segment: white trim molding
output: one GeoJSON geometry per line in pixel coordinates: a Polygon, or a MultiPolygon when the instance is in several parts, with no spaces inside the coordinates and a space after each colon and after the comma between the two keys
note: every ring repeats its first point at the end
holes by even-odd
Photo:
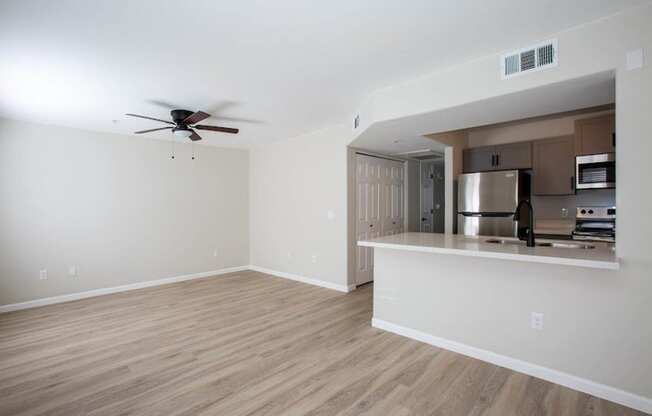
{"type": "Polygon", "coordinates": [[[44,298],[12,304],[0,305],[0,313],[8,312],[38,307],[105,295],[167,284],[208,277],[248,270],[249,266],[234,267],[211,271],[197,273],[147,281],[124,285],[115,287],[95,289],[87,291],[44,298]]]}
{"type": "Polygon", "coordinates": [[[436,336],[420,331],[375,318],[371,321],[373,327],[413,339],[444,349],[487,362],[551,382],[632,408],[647,413],[652,413],[652,398],[645,397],[559,371],[464,344],[436,336]]]}
{"type": "Polygon", "coordinates": [[[356,286],[354,285],[345,286],[292,274],[283,272],[280,272],[256,266],[249,265],[247,266],[240,266],[211,271],[197,273],[141,282],[114,287],[94,289],[87,291],[62,295],[51,297],[38,299],[12,304],[0,305],[0,313],[3,313],[38,307],[105,295],[150,287],[196,279],[221,275],[248,270],[251,270],[271,275],[322,287],[347,293],[355,290],[356,286]]]}
{"type": "Polygon", "coordinates": [[[272,270],[257,266],[251,265],[247,267],[251,270],[287,279],[309,284],[335,290],[346,293],[353,291],[357,287],[354,285],[341,285],[316,279],[306,277],[294,274],[272,270]]]}

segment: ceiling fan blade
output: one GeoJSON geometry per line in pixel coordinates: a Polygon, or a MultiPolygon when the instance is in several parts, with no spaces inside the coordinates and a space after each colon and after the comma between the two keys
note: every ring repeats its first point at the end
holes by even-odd
{"type": "Polygon", "coordinates": [[[202,125],[197,125],[193,127],[193,128],[201,130],[205,130],[221,132],[228,133],[237,134],[239,131],[239,129],[235,128],[222,127],[218,126],[202,125]]]}
{"type": "Polygon", "coordinates": [[[186,118],[183,122],[184,124],[189,125],[197,123],[205,119],[210,117],[210,114],[206,113],[202,111],[197,111],[186,118]]]}
{"type": "Polygon", "coordinates": [[[261,120],[245,118],[233,117],[217,115],[213,115],[212,117],[217,120],[229,122],[243,123],[260,124],[265,123],[261,120]]]}
{"type": "Polygon", "coordinates": [[[158,128],[145,130],[139,131],[134,132],[134,134],[141,134],[146,133],[163,130],[172,129],[174,128],[172,127],[161,127],[163,128],[158,128]]]}
{"type": "Polygon", "coordinates": [[[147,116],[140,115],[129,113],[128,113],[124,115],[140,118],[147,119],[155,121],[163,122],[169,124],[175,125],[176,124],[170,121],[160,119],[147,116]]]}
{"type": "Polygon", "coordinates": [[[203,140],[202,139],[202,137],[197,134],[197,133],[193,131],[191,136],[189,136],[190,140],[195,141],[203,140]]]}

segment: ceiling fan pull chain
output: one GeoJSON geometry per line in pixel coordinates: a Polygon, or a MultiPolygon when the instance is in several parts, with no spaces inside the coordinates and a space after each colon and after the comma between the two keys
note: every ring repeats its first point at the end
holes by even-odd
{"type": "Polygon", "coordinates": [[[194,146],[194,142],[191,142],[192,156],[192,160],[195,160],[195,153],[194,146]]]}
{"type": "Polygon", "coordinates": [[[172,146],[172,150],[171,159],[175,159],[175,142],[174,137],[171,142],[172,146]]]}

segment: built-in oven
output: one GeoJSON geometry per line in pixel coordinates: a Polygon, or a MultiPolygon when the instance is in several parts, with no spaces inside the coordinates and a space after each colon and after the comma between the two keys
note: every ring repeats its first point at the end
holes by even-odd
{"type": "Polygon", "coordinates": [[[616,184],[615,153],[606,153],[593,155],[581,156],[576,156],[576,189],[615,188],[616,184]]]}

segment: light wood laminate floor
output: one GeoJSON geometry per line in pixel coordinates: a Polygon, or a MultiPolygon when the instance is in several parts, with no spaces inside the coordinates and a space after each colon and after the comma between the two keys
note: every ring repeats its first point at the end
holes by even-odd
{"type": "Polygon", "coordinates": [[[528,376],[370,327],[372,303],[371,285],[347,294],[251,272],[242,272],[0,315],[0,415],[144,415],[501,415],[637,415],[635,411],[528,376]]]}

